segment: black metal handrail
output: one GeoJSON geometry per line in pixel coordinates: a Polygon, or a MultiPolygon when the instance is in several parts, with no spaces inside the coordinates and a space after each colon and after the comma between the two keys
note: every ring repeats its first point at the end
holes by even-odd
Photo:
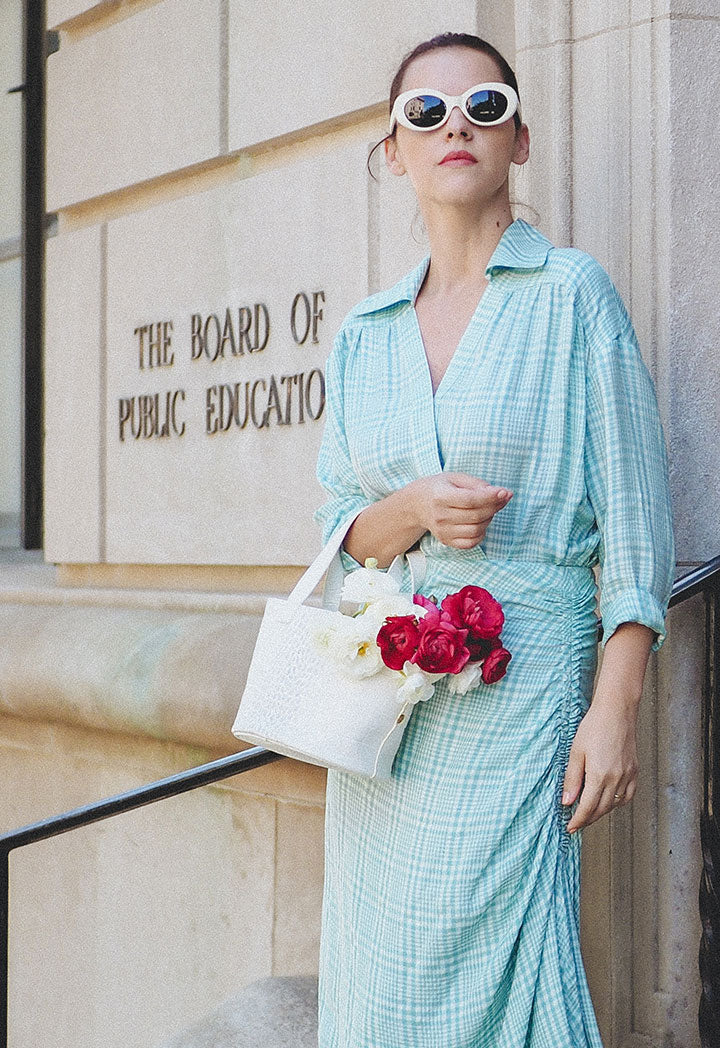
{"type": "Polygon", "coordinates": [[[701,1048],[720,1048],[720,693],[718,687],[720,676],[720,585],[717,568],[705,581],[705,670],[703,680],[702,728],[703,746],[703,807],[700,817],[702,864],[698,901],[702,928],[698,959],[701,982],[701,994],[698,1011],[698,1020],[701,1048]]]}
{"type": "Polygon", "coordinates": [[[720,587],[720,555],[691,570],[674,582],[668,604],[669,608],[674,606],[686,600],[700,592],[707,592],[720,587]]]}
{"type": "MultiPolygon", "coordinates": [[[[701,835],[704,867],[700,891],[700,912],[703,928],[700,956],[702,995],[699,1010],[699,1022],[702,1048],[720,1048],[720,824],[720,709],[717,686],[720,675],[720,555],[674,581],[668,607],[674,606],[701,592],[706,596],[706,669],[703,693],[703,734],[705,745],[705,782],[704,809],[701,819],[701,835]]],[[[281,755],[260,747],[255,747],[157,781],[142,787],[30,824],[0,835],[0,1048],[8,1047],[8,985],[9,855],[12,850],[175,796],[285,758],[281,755]]]]}
{"type": "Polygon", "coordinates": [[[9,855],[12,850],[30,844],[175,796],[285,758],[281,755],[260,747],[254,747],[237,754],[233,754],[137,788],[16,829],[0,835],[0,1048],[8,1048],[9,885],[9,855]]]}

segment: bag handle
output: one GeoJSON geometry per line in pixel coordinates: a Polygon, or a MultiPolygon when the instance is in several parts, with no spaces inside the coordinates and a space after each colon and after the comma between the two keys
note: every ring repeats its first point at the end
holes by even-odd
{"type": "MultiPolygon", "coordinates": [[[[411,593],[417,592],[424,579],[426,571],[426,561],[425,556],[420,550],[413,550],[395,556],[386,573],[397,580],[399,586],[401,584],[405,559],[410,571],[411,593]]],[[[342,589],[345,577],[345,573],[339,552],[331,562],[328,569],[323,594],[323,607],[334,610],[339,608],[342,598],[342,589]]]]}
{"type": "Polygon", "coordinates": [[[329,568],[335,558],[340,563],[339,552],[343,540],[351,525],[364,507],[355,511],[342,522],[331,535],[328,542],[298,581],[288,597],[288,602],[299,605],[305,603],[329,568]]]}
{"type": "MultiPolygon", "coordinates": [[[[328,607],[338,607],[344,578],[344,572],[340,556],[340,548],[344,539],[352,524],[365,507],[355,511],[342,522],[331,535],[327,543],[297,583],[287,598],[288,602],[298,605],[305,603],[319,583],[323,576],[327,573],[324,597],[324,604],[328,607]]],[[[403,557],[407,559],[411,575],[412,593],[416,592],[425,577],[425,556],[420,550],[414,550],[396,556],[387,570],[395,577],[402,572],[403,557]]]]}

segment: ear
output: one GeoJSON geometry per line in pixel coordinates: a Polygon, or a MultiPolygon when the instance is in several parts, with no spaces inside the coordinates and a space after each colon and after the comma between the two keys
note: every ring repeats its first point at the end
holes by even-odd
{"type": "Polygon", "coordinates": [[[385,158],[387,167],[394,175],[401,176],[405,174],[406,170],[400,158],[397,146],[397,140],[395,135],[387,137],[384,141],[385,158]]]}
{"type": "Polygon", "coordinates": [[[529,159],[530,145],[530,135],[528,126],[523,123],[516,132],[514,149],[511,162],[518,165],[524,164],[529,159]]]}

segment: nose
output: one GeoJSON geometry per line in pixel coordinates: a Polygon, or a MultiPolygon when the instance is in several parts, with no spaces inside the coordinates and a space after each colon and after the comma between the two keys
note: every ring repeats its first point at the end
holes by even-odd
{"type": "Polygon", "coordinates": [[[449,139],[455,136],[461,137],[465,139],[471,139],[473,136],[473,126],[467,119],[458,105],[454,105],[451,111],[445,126],[446,136],[449,139]]]}

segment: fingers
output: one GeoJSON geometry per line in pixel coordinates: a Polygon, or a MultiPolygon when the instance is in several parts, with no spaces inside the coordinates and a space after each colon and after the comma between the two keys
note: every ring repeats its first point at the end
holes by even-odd
{"type": "Polygon", "coordinates": [[[458,508],[441,505],[436,507],[435,516],[436,522],[441,525],[456,527],[460,529],[476,526],[486,526],[494,515],[494,511],[464,508],[458,508]]]}
{"type": "Polygon", "coordinates": [[[571,748],[563,784],[562,805],[569,805],[574,803],[582,787],[585,765],[584,754],[574,746],[571,746],[571,748]]]}
{"type": "Polygon", "coordinates": [[[634,734],[628,732],[627,723],[622,719],[607,719],[593,702],[579,724],[571,746],[563,786],[562,805],[578,803],[566,827],[568,834],[590,824],[609,812],[630,802],[634,795],[638,771],[634,734]]]}
{"type": "Polygon", "coordinates": [[[472,549],[482,541],[484,534],[477,537],[455,537],[439,540],[445,545],[457,549],[472,549]]]}
{"type": "Polygon", "coordinates": [[[491,501],[503,503],[508,501],[512,496],[512,492],[503,486],[489,484],[483,479],[460,473],[442,473],[442,477],[449,482],[449,504],[458,508],[473,507],[491,501]]]}
{"type": "Polygon", "coordinates": [[[572,833],[579,829],[592,823],[611,811],[628,803],[632,798],[635,792],[635,781],[631,781],[624,785],[622,780],[615,784],[605,783],[601,780],[591,781],[586,780],[580,798],[580,803],[566,827],[568,833],[572,833]]]}
{"type": "Polygon", "coordinates": [[[474,489],[480,483],[487,483],[480,478],[461,472],[443,471],[443,473],[436,475],[451,482],[458,487],[463,488],[474,489]]]}
{"type": "Polygon", "coordinates": [[[489,485],[484,481],[461,474],[441,474],[439,483],[434,492],[436,501],[451,510],[482,510],[492,515],[509,502],[513,494],[509,489],[499,486],[489,485]]]}
{"type": "Polygon", "coordinates": [[[428,528],[442,544],[458,549],[470,549],[483,540],[487,527],[496,513],[505,506],[512,496],[512,492],[507,489],[487,484],[484,480],[462,473],[441,473],[429,478],[426,483],[426,518],[428,528]]]}
{"type": "MultiPolygon", "coordinates": [[[[566,827],[567,832],[571,833],[590,823],[605,812],[601,811],[596,814],[604,793],[609,792],[603,787],[602,782],[593,781],[586,778],[580,797],[580,801],[576,810],[566,827]]],[[[609,791],[610,797],[612,797],[612,791],[609,791]]]]}

